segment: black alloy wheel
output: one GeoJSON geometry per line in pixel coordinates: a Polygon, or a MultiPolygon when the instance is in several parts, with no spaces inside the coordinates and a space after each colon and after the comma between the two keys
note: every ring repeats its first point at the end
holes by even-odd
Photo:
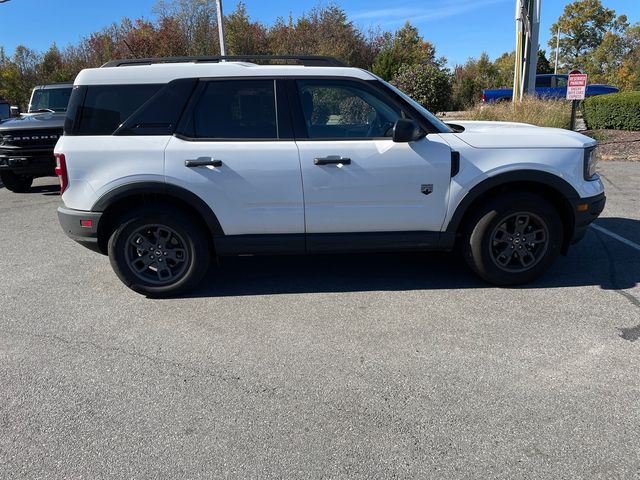
{"type": "Polygon", "coordinates": [[[560,216],[555,207],[539,194],[510,192],[491,198],[478,208],[465,224],[461,239],[461,247],[466,261],[473,271],[489,283],[501,286],[518,285],[532,281],[542,275],[551,265],[560,252],[563,239],[563,228],[560,216]]]}
{"type": "Polygon", "coordinates": [[[188,213],[171,206],[156,205],[152,207],[142,207],[135,210],[119,221],[108,242],[108,254],[113,269],[123,283],[133,290],[151,297],[163,297],[177,295],[195,288],[207,272],[210,259],[210,244],[207,233],[197,220],[188,213]]]}

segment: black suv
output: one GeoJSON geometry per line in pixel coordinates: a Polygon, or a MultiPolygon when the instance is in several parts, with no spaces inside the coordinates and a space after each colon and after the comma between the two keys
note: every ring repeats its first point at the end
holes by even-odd
{"type": "Polygon", "coordinates": [[[28,111],[19,118],[7,120],[0,123],[0,179],[6,188],[15,192],[23,192],[28,191],[34,178],[38,177],[55,175],[55,158],[52,153],[58,139],[63,133],[63,128],[67,105],[72,89],[72,83],[56,84],[37,86],[33,89],[28,111]]]}

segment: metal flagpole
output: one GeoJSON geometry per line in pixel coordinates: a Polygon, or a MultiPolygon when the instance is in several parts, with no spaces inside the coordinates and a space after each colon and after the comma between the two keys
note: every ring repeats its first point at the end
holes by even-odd
{"type": "Polygon", "coordinates": [[[558,26],[557,34],[556,49],[555,55],[554,70],[554,74],[557,74],[558,60],[559,47],[560,27],[558,26]]]}

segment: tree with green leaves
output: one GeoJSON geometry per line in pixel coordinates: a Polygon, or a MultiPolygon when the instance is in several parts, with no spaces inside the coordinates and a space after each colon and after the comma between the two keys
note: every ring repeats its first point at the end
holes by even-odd
{"type": "Polygon", "coordinates": [[[450,75],[444,70],[433,64],[404,64],[399,69],[392,81],[393,84],[405,92],[415,100],[426,108],[434,112],[438,112],[448,110],[451,105],[451,92],[452,92],[450,75]]]}
{"type": "Polygon", "coordinates": [[[558,30],[560,30],[559,51],[559,70],[566,70],[574,68],[585,68],[590,63],[590,56],[601,44],[607,32],[614,34],[622,34],[628,25],[626,15],[617,16],[615,11],[604,7],[600,0],[578,0],[565,6],[563,13],[551,27],[550,32],[552,36],[548,43],[551,48],[555,50],[558,30]]]}
{"type": "Polygon", "coordinates": [[[393,35],[387,35],[385,38],[385,44],[373,64],[372,71],[385,80],[389,80],[395,76],[403,65],[410,65],[431,64],[441,68],[447,63],[445,58],[436,59],[436,53],[435,48],[432,43],[425,41],[416,28],[408,21],[393,35]]]}

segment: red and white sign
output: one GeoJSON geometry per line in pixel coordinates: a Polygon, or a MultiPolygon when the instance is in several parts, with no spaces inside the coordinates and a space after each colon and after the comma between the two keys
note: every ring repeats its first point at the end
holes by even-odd
{"type": "Polygon", "coordinates": [[[575,70],[569,73],[566,100],[582,100],[585,98],[585,94],[587,83],[587,75],[578,70],[575,70]]]}

